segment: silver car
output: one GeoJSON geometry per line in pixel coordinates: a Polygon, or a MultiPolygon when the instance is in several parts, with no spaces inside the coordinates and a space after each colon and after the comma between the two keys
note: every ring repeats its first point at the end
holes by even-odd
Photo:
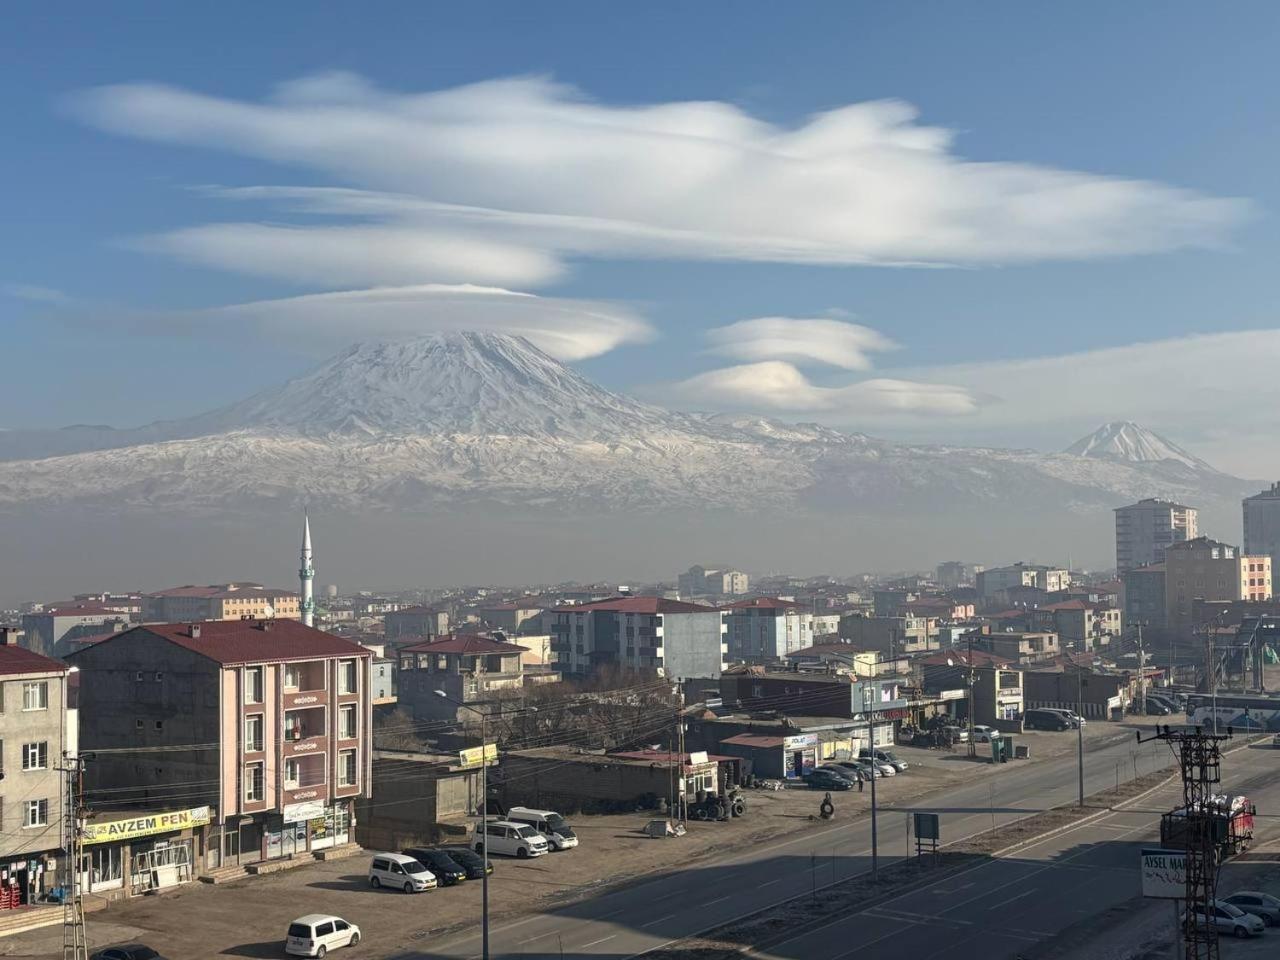
{"type": "Polygon", "coordinates": [[[1212,925],[1221,933],[1229,933],[1241,939],[1259,935],[1264,932],[1265,925],[1262,919],[1222,900],[1215,900],[1209,909],[1207,923],[1199,905],[1191,911],[1198,925],[1212,925]]]}
{"type": "Polygon", "coordinates": [[[1222,899],[1224,903],[1230,904],[1246,913],[1259,917],[1269,927],[1280,925],[1280,898],[1258,891],[1240,891],[1222,899]]]}

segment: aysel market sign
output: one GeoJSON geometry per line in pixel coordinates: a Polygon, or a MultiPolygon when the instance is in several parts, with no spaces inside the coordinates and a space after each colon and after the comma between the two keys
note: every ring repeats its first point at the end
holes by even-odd
{"type": "Polygon", "coordinates": [[[85,824],[82,843],[87,845],[128,840],[205,825],[211,822],[210,808],[206,806],[148,815],[132,818],[85,824]]]}

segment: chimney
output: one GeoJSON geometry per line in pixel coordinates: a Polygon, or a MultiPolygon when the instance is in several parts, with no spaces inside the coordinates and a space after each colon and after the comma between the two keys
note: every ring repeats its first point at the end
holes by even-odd
{"type": "Polygon", "coordinates": [[[0,627],[0,645],[18,645],[23,632],[20,628],[12,627],[0,627]]]}
{"type": "Polygon", "coordinates": [[[197,623],[190,623],[188,630],[189,636],[193,639],[199,639],[201,636],[201,626],[197,623]]]}
{"type": "Polygon", "coordinates": [[[267,632],[272,629],[272,621],[269,619],[264,619],[259,622],[259,627],[262,631],[267,632]]]}

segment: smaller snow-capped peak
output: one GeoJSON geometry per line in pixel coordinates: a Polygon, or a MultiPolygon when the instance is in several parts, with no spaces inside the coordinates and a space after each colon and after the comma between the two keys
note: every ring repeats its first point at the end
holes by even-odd
{"type": "Polygon", "coordinates": [[[1128,462],[1147,462],[1176,461],[1194,469],[1215,470],[1209,464],[1171,441],[1131,421],[1113,421],[1102,426],[1091,434],[1079,440],[1063,451],[1068,454],[1089,458],[1128,462]]]}

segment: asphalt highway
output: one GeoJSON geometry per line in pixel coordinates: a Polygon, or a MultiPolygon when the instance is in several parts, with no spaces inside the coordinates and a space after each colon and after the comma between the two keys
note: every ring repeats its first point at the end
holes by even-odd
{"type": "MultiPolygon", "coordinates": [[[[1136,879],[1136,851],[1159,817],[1144,802],[1142,811],[1115,814],[1076,834],[1069,833],[921,892],[914,892],[770,947],[766,954],[780,958],[901,957],[925,958],[953,950],[956,960],[980,954],[990,960],[1014,956],[1020,948],[1131,895],[1136,879]]],[[[494,926],[490,933],[491,957],[631,958],[676,940],[727,924],[836,881],[865,873],[870,867],[870,820],[861,818],[822,826],[612,892],[494,926]]],[[[884,865],[907,855],[909,810],[929,810],[940,814],[944,842],[970,836],[1074,799],[1077,794],[1077,761],[1075,754],[1002,770],[918,803],[882,811],[878,824],[880,862],[884,865]]],[[[1171,760],[1168,746],[1127,740],[1088,751],[1085,766],[1087,794],[1114,786],[1118,764],[1128,770],[1137,751],[1140,773],[1171,760]]],[[[442,957],[471,960],[482,955],[479,924],[474,930],[401,957],[442,957]]],[[[1268,758],[1270,776],[1280,776],[1280,753],[1268,758]]],[[[679,857],[678,840],[667,840],[673,853],[679,857]]]]}

